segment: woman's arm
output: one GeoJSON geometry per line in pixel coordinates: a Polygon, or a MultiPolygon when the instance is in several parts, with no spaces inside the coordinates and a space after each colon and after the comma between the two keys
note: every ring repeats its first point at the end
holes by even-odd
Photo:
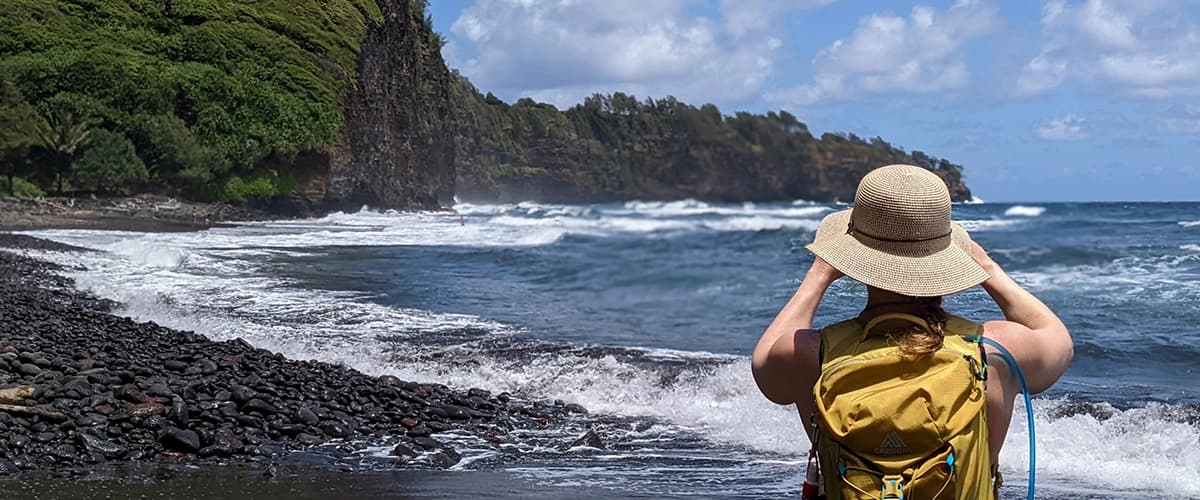
{"type": "Polygon", "coordinates": [[[815,380],[817,359],[815,346],[819,346],[819,338],[810,330],[815,312],[828,286],[843,275],[820,258],[816,258],[797,291],[762,335],[752,355],[752,369],[755,380],[761,392],[770,400],[778,404],[802,403],[811,406],[811,391],[815,380]]]}
{"type": "Polygon", "coordinates": [[[1066,327],[1053,311],[1032,294],[1018,284],[990,258],[982,247],[973,243],[972,256],[992,276],[982,285],[1004,313],[1007,321],[992,321],[985,324],[985,336],[992,338],[1006,347],[1016,359],[1029,385],[1030,391],[1035,394],[1045,391],[1061,377],[1073,359],[1073,342],[1066,327]]]}

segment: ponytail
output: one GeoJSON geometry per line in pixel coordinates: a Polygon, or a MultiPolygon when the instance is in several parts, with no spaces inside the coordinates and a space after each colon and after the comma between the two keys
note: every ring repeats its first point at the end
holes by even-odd
{"type": "Polygon", "coordinates": [[[923,307],[923,319],[929,324],[929,330],[917,326],[905,331],[892,334],[891,338],[898,346],[905,356],[913,358],[920,358],[928,356],[939,350],[943,346],[947,314],[941,306],[941,297],[921,298],[920,303],[923,307]]]}

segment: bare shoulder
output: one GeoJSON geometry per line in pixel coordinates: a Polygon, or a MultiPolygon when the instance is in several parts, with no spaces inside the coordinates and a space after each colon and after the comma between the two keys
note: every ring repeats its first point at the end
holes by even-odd
{"type": "MultiPolygon", "coordinates": [[[[984,336],[996,341],[1012,354],[1028,382],[1029,389],[1035,394],[1048,390],[1064,374],[1073,357],[1073,343],[1063,329],[1062,335],[1058,335],[1056,331],[1034,330],[1018,323],[1007,321],[991,321],[984,324],[984,336]]],[[[985,346],[989,353],[996,351],[991,346],[985,346]]]]}
{"type": "Polygon", "coordinates": [[[986,321],[983,325],[983,335],[998,342],[1007,347],[1012,343],[1020,343],[1028,339],[1031,331],[1028,327],[1011,321],[1001,320],[986,321]]]}

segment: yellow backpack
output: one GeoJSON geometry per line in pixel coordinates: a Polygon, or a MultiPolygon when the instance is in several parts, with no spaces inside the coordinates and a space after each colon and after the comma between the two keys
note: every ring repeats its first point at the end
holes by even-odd
{"type": "Polygon", "coordinates": [[[990,484],[995,470],[990,462],[985,401],[986,362],[978,345],[963,337],[982,334],[982,326],[959,317],[949,316],[943,347],[926,358],[908,359],[884,336],[870,335],[871,329],[883,321],[900,319],[928,329],[926,321],[908,314],[884,314],[862,327],[855,319],[822,328],[822,364],[820,377],[814,389],[819,427],[817,449],[828,500],[848,499],[865,500],[994,499],[999,485],[990,484]]]}

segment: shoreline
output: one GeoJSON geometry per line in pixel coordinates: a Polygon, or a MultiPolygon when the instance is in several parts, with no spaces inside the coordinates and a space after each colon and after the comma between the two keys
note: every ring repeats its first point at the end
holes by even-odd
{"type": "Polygon", "coordinates": [[[518,460],[526,450],[507,436],[513,430],[546,428],[587,412],[580,406],[524,400],[504,393],[494,395],[481,389],[453,389],[437,383],[415,383],[388,376],[374,377],[340,365],[288,359],[240,340],[216,342],[194,333],[172,330],[151,322],[141,323],[111,314],[114,304],[76,290],[57,264],[20,254],[24,251],[92,251],[29,236],[0,233],[0,345],[0,391],[10,388],[19,392],[0,409],[0,477],[35,471],[77,475],[111,464],[136,463],[240,465],[270,471],[274,463],[298,452],[314,454],[316,466],[356,469],[363,463],[387,469],[445,469],[463,460],[454,443],[440,436],[459,435],[489,443],[499,461],[518,460]],[[359,452],[365,445],[391,450],[386,457],[363,458],[359,452]]]}
{"type": "Polygon", "coordinates": [[[27,231],[53,229],[75,229],[147,232],[181,232],[196,231],[216,227],[230,227],[236,222],[295,218],[278,213],[222,203],[194,203],[156,195],[139,195],[139,196],[104,198],[74,198],[64,197],[29,199],[25,198],[0,197],[0,231],[27,231]]]}

